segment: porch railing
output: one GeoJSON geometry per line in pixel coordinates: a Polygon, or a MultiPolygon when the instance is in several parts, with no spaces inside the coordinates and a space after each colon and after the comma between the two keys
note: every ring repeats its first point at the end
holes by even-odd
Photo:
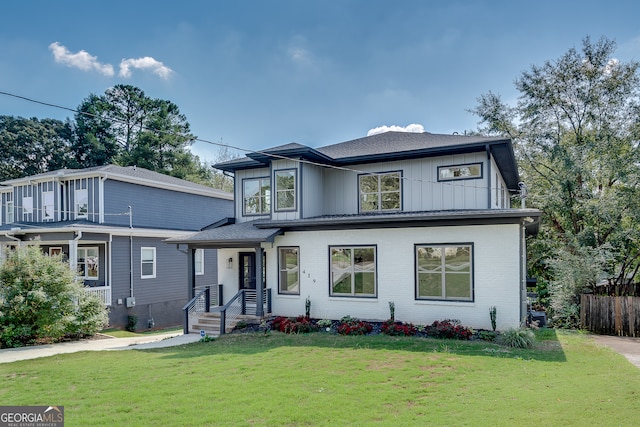
{"type": "Polygon", "coordinates": [[[88,294],[93,294],[98,296],[105,305],[109,306],[112,304],[111,295],[111,286],[100,286],[98,287],[85,287],[85,292],[88,294]]]}
{"type": "MultiPolygon", "coordinates": [[[[232,324],[237,321],[240,316],[250,314],[255,314],[257,306],[257,290],[245,289],[241,290],[225,304],[214,306],[210,304],[211,298],[207,296],[209,287],[203,289],[190,301],[183,308],[185,315],[184,333],[188,334],[190,329],[191,321],[196,319],[199,313],[220,313],[220,335],[224,334],[226,329],[226,324],[232,324]]],[[[264,289],[263,302],[263,311],[266,313],[271,313],[271,288],[264,289]]],[[[222,296],[222,285],[214,285],[220,289],[218,295],[222,296]]]]}

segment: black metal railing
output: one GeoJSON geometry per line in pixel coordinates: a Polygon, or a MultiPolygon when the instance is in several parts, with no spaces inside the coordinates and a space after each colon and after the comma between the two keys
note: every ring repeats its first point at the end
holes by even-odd
{"type": "MultiPolygon", "coordinates": [[[[219,334],[225,334],[227,324],[231,325],[235,324],[240,316],[250,314],[254,314],[258,312],[257,291],[253,289],[242,289],[225,304],[221,304],[222,289],[222,285],[214,285],[220,288],[216,296],[218,304],[215,306],[206,303],[212,300],[208,286],[203,289],[186,305],[183,308],[185,315],[184,333],[188,335],[190,327],[190,318],[197,316],[198,313],[219,313],[220,317],[220,329],[219,334]]],[[[271,313],[272,304],[271,301],[271,288],[264,289],[263,300],[263,313],[271,313]]]]}

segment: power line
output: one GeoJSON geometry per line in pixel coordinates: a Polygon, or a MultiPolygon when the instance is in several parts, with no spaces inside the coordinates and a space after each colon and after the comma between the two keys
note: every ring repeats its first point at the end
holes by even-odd
{"type": "MultiPolygon", "coordinates": [[[[247,153],[258,153],[272,158],[291,161],[326,168],[350,172],[362,175],[378,175],[381,173],[361,171],[357,169],[325,164],[308,160],[296,158],[291,158],[284,156],[259,150],[253,150],[195,137],[192,137],[193,141],[224,148],[231,148],[235,150],[247,153]]],[[[95,118],[105,119],[99,115],[59,105],[38,100],[4,91],[0,91],[0,95],[3,95],[42,105],[67,111],[95,118]]],[[[487,190],[491,191],[499,187],[480,186],[467,183],[461,183],[457,180],[449,181],[441,181],[416,178],[411,178],[402,176],[399,178],[405,181],[417,182],[421,183],[446,185],[451,187],[472,188],[487,190]]],[[[143,130],[169,135],[179,135],[174,132],[152,129],[142,126],[143,130]]],[[[126,125],[126,121],[115,118],[109,118],[110,121],[126,125]]],[[[517,193],[519,190],[507,190],[511,193],[517,193]]]]}

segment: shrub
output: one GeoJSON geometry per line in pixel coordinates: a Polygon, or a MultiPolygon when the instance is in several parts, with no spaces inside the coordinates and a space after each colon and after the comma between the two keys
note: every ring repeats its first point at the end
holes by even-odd
{"type": "Polygon", "coordinates": [[[346,316],[342,318],[340,323],[337,328],[337,332],[342,335],[364,335],[370,333],[374,327],[370,323],[353,318],[349,316],[346,316]]]}
{"type": "Polygon", "coordinates": [[[525,328],[511,328],[506,330],[501,333],[499,338],[499,342],[504,345],[515,348],[532,348],[535,342],[535,335],[533,331],[529,329],[525,328]]]}
{"type": "Polygon", "coordinates": [[[474,332],[471,329],[461,325],[459,320],[455,319],[447,319],[442,321],[436,321],[431,325],[427,327],[427,334],[435,338],[457,339],[462,340],[466,340],[470,339],[474,332]]]}
{"type": "Polygon", "coordinates": [[[485,341],[493,341],[495,340],[497,336],[496,332],[484,330],[480,331],[478,331],[477,334],[478,338],[479,338],[485,341]]]}
{"type": "Polygon", "coordinates": [[[128,315],[127,318],[127,324],[125,328],[127,331],[131,332],[135,332],[138,320],[138,316],[134,315],[128,315]]]}
{"type": "Polygon", "coordinates": [[[291,318],[280,316],[276,317],[272,322],[271,329],[286,333],[306,333],[315,331],[317,328],[311,321],[307,316],[302,316],[302,315],[295,318],[291,318]]]}
{"type": "Polygon", "coordinates": [[[74,272],[58,257],[50,257],[44,254],[38,244],[20,248],[9,253],[0,270],[0,344],[9,348],[43,341],[55,341],[66,335],[91,335],[106,326],[107,314],[105,306],[96,296],[87,294],[82,283],[77,280],[74,272]]]}
{"type": "Polygon", "coordinates": [[[417,333],[417,329],[412,323],[394,322],[391,318],[382,324],[381,328],[381,332],[388,335],[393,336],[412,336],[417,333]]]}

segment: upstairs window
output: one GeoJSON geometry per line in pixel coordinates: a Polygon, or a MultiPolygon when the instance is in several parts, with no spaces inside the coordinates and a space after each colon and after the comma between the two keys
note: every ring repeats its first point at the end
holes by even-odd
{"type": "Polygon", "coordinates": [[[14,222],[14,208],[13,193],[7,193],[6,196],[6,224],[10,224],[14,222]]]}
{"type": "Polygon", "coordinates": [[[79,189],[75,191],[75,212],[76,218],[87,218],[88,214],[88,193],[87,189],[79,189]]]}
{"type": "Polygon", "coordinates": [[[482,163],[473,163],[475,164],[470,164],[446,166],[438,166],[438,181],[462,180],[465,179],[477,179],[482,178],[482,163]]]}
{"type": "Polygon", "coordinates": [[[42,191],[42,217],[44,221],[54,220],[54,191],[42,191]]]}
{"type": "Polygon", "coordinates": [[[275,181],[276,203],[275,210],[277,211],[296,210],[296,170],[280,170],[275,172],[275,181]]]}
{"type": "Polygon", "coordinates": [[[33,213],[33,197],[28,196],[30,197],[23,197],[22,201],[23,215],[25,220],[27,220],[27,215],[29,215],[33,213]]]}
{"type": "Polygon", "coordinates": [[[416,245],[415,249],[416,263],[416,299],[438,300],[473,301],[472,252],[472,245],[416,245]]]}
{"type": "Polygon", "coordinates": [[[243,182],[243,211],[244,215],[261,215],[270,213],[271,194],[270,179],[268,178],[259,178],[255,179],[245,179],[243,182]]]}
{"type": "Polygon", "coordinates": [[[359,175],[358,179],[359,187],[359,208],[360,212],[373,212],[396,211],[400,210],[401,206],[401,172],[390,172],[388,173],[367,174],[359,175]]]}

